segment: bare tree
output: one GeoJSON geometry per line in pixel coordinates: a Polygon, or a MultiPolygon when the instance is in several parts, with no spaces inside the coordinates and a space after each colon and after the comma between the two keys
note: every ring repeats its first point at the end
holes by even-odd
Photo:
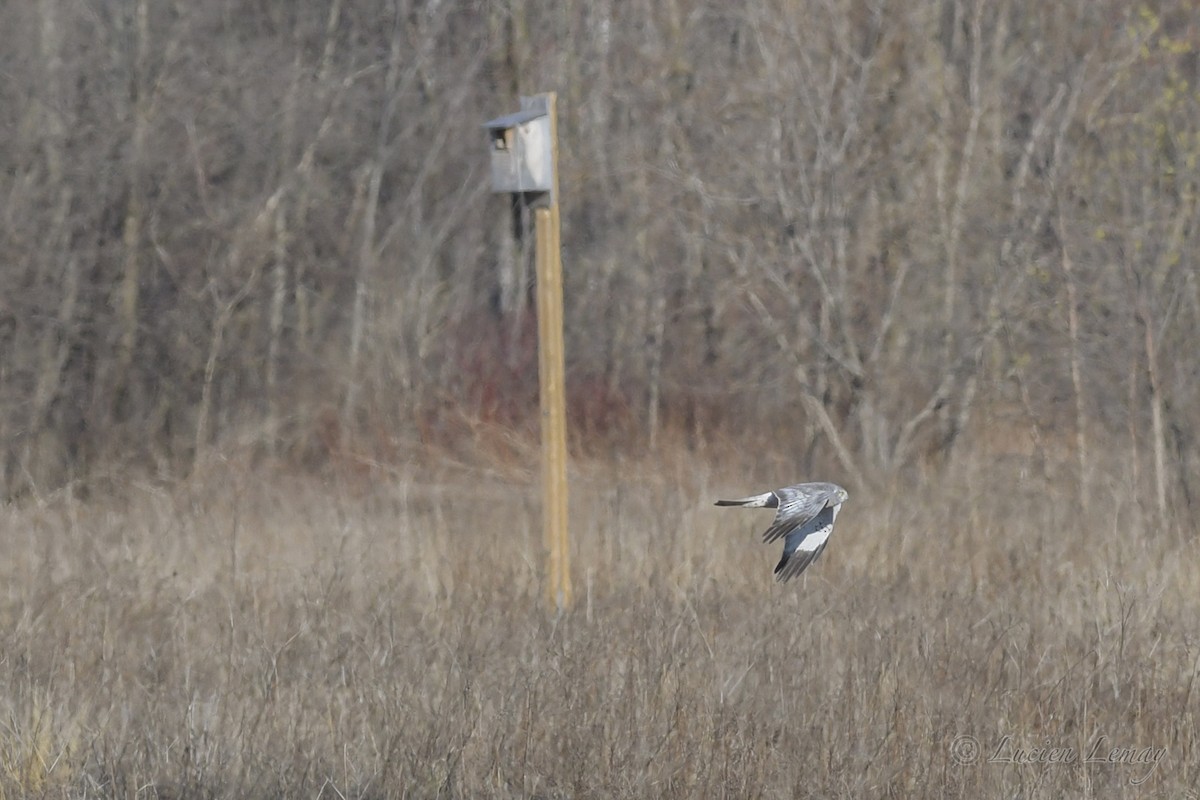
{"type": "Polygon", "coordinates": [[[559,91],[568,370],[579,436],[609,436],[622,447],[662,446],[672,426],[692,448],[726,435],[797,454],[803,469],[840,471],[849,484],[911,480],[913,464],[986,464],[995,409],[1016,409],[1046,477],[1054,477],[1062,429],[1081,505],[1140,456],[1153,512],[1168,520],[1194,461],[1200,375],[1186,365],[1200,306],[1188,259],[1196,232],[1197,111],[1185,87],[1195,68],[1188,14],[1174,7],[1132,14],[1119,2],[762,0],[734,8],[705,0],[613,5],[521,0],[474,14],[453,3],[353,0],[223,6],[126,0],[90,10],[56,0],[0,7],[0,36],[10,57],[0,92],[3,211],[0,215],[0,427],[6,492],[64,481],[109,458],[185,471],[209,447],[250,446],[283,458],[320,455],[322,419],[378,459],[397,456],[413,438],[456,437],[486,391],[507,398],[503,424],[530,431],[527,262],[488,221],[509,218],[503,200],[489,195],[480,122],[539,90],[559,91]]]}

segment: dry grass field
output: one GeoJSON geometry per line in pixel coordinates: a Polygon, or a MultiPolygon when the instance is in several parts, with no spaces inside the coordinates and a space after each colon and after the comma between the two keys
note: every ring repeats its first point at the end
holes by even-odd
{"type": "Polygon", "coordinates": [[[828,552],[802,579],[780,586],[770,579],[778,548],[757,541],[769,513],[712,508],[713,498],[808,477],[770,456],[755,465],[682,454],[661,459],[572,465],[575,605],[567,614],[548,613],[542,601],[538,484],[535,473],[442,461],[347,478],[257,477],[245,466],[217,463],[185,487],[127,485],[107,496],[31,498],[0,516],[0,797],[228,798],[1079,797],[1195,797],[1200,775],[1197,672],[1200,655],[1200,580],[1194,531],[1155,524],[1137,498],[1118,486],[1082,510],[1038,481],[971,468],[923,494],[853,492],[828,552]]]}
{"type": "Polygon", "coordinates": [[[386,798],[1149,798],[1200,800],[1200,84],[1200,0],[645,0],[0,1],[0,797],[242,800],[386,798]],[[563,324],[575,602],[559,614],[545,603],[538,431],[545,320],[563,324]],[[797,581],[773,582],[781,545],[760,542],[771,512],[713,507],[713,501],[807,480],[838,481],[851,491],[826,554],[797,581]],[[493,193],[493,164],[533,154],[480,126],[552,91],[558,233],[535,224],[535,192],[493,193]],[[549,315],[543,262],[561,250],[563,312],[549,315]]]}

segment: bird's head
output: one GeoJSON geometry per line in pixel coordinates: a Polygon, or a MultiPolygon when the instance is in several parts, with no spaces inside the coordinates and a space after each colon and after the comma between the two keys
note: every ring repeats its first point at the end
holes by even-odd
{"type": "Polygon", "coordinates": [[[848,498],[848,492],[843,488],[839,487],[835,495],[835,504],[840,504],[845,502],[848,498]]]}

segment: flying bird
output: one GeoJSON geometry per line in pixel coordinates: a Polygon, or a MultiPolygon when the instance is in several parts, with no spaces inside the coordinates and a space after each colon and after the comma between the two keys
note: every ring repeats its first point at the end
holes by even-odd
{"type": "Polygon", "coordinates": [[[830,536],[840,507],[848,498],[848,492],[837,484],[811,481],[736,500],[718,500],[714,505],[777,509],[773,523],[763,535],[763,541],[768,543],[784,536],[784,547],[782,557],[774,570],[777,581],[785,582],[798,575],[821,554],[830,536]]]}

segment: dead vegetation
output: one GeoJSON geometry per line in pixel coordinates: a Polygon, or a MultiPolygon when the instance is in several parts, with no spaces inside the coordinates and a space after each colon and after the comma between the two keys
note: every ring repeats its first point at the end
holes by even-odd
{"type": "Polygon", "coordinates": [[[556,90],[559,101],[568,395],[575,449],[653,445],[673,425],[695,439],[797,429],[804,468],[835,462],[846,484],[884,485],[928,458],[951,464],[995,407],[1014,409],[1036,437],[1071,430],[1070,452],[1044,468],[1073,474],[1080,504],[1111,467],[1110,444],[1161,518],[1196,501],[1200,376],[1190,350],[1200,326],[1200,286],[1193,263],[1200,210],[1200,83],[1195,2],[897,0],[759,0],[736,8],[710,0],[468,3],[409,0],[269,0],[249,5],[121,0],[96,8],[58,0],[0,6],[0,195],[0,498],[39,493],[110,470],[183,476],[217,454],[243,450],[313,466],[350,457],[391,464],[415,442],[451,448],[479,423],[518,432],[535,429],[536,357],[531,252],[513,240],[509,203],[489,193],[481,122],[516,106],[517,95],[556,90]]]}
{"type": "Polygon", "coordinates": [[[576,464],[573,506],[576,608],[558,617],[543,608],[536,480],[450,466],[335,480],[253,476],[231,469],[171,491],[142,486],[81,503],[63,494],[4,510],[0,759],[2,796],[139,797],[1034,797],[1187,796],[1200,768],[1194,684],[1200,652],[1195,542],[1149,525],[1145,499],[1114,491],[1105,513],[1082,512],[1038,482],[990,470],[909,494],[852,496],[831,549],[802,582],[782,588],[769,579],[775,553],[757,542],[758,521],[709,506],[721,491],[757,488],[772,470],[681,456],[652,463],[576,464]],[[1102,747],[1161,748],[1157,763],[1081,763],[1098,740],[1102,747]],[[1081,753],[1076,763],[988,763],[1047,743],[1081,753]],[[980,744],[980,763],[962,764],[964,735],[980,744]]]}
{"type": "Polygon", "coordinates": [[[1197,476],[1200,472],[1200,286],[1194,261],[1200,230],[1200,27],[1196,0],[753,0],[426,2],[422,0],[260,0],[256,3],[32,0],[0,7],[0,797],[232,798],[305,797],[1197,797],[1197,476]],[[537,465],[537,358],[530,253],[514,238],[509,203],[488,193],[482,122],[547,89],[558,93],[576,605],[560,617],[544,609],[537,465]],[[798,585],[774,586],[759,520],[710,508],[712,498],[804,479],[834,479],[852,491],[832,547],[798,585]]]}

